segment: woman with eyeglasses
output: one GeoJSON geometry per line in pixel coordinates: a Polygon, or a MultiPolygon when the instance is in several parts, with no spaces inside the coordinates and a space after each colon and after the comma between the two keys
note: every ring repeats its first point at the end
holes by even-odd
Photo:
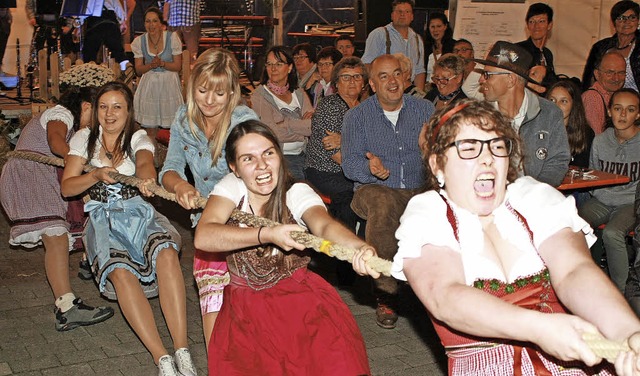
{"type": "MultiPolygon", "coordinates": [[[[336,87],[337,92],[324,98],[318,105],[312,118],[311,129],[311,135],[307,148],[304,171],[306,180],[312,184],[320,193],[330,198],[331,202],[328,206],[329,212],[349,229],[354,230],[357,221],[357,217],[350,206],[353,196],[353,183],[344,176],[341,166],[341,137],[343,118],[346,112],[360,103],[360,95],[367,79],[365,66],[358,57],[348,57],[339,61],[333,68],[331,84],[336,87]]],[[[352,275],[341,262],[338,266],[338,276],[340,284],[349,284],[352,275]]]]}
{"type": "Polygon", "coordinates": [[[335,64],[342,59],[342,55],[338,50],[338,49],[332,46],[322,48],[318,54],[317,58],[318,60],[317,65],[320,79],[314,87],[311,96],[314,108],[317,108],[318,103],[321,99],[334,93],[335,91],[335,87],[331,79],[335,64]]]}
{"type": "Polygon", "coordinates": [[[304,180],[304,172],[305,152],[307,140],[311,133],[311,119],[314,110],[308,95],[303,88],[299,87],[296,68],[294,64],[294,60],[289,49],[283,46],[274,46],[266,53],[266,60],[260,86],[255,89],[251,96],[252,109],[257,113],[263,123],[267,124],[276,135],[283,148],[284,154],[292,174],[298,180],[304,180]]]}
{"type": "Polygon", "coordinates": [[[587,90],[592,84],[594,80],[594,72],[597,63],[602,55],[610,50],[614,50],[623,56],[626,61],[626,77],[624,87],[633,89],[637,91],[640,87],[640,48],[637,44],[640,33],[638,29],[639,24],[640,6],[634,1],[628,0],[624,0],[616,3],[611,9],[610,16],[616,32],[612,37],[603,39],[595,43],[592,47],[585,66],[582,78],[582,89],[587,90]]]}
{"type": "Polygon", "coordinates": [[[509,119],[487,102],[467,99],[448,105],[431,118],[425,137],[424,162],[427,166],[428,191],[415,196],[409,202],[397,230],[398,252],[393,261],[392,276],[407,281],[428,311],[448,357],[449,375],[614,375],[614,368],[595,355],[582,338],[584,333],[601,333],[605,338],[620,342],[629,340],[632,351],[620,352],[615,363],[615,371],[622,375],[639,375],[640,322],[621,295],[591,259],[587,246],[595,241],[592,229],[578,216],[573,202],[553,188],[530,177],[517,177],[521,151],[519,138],[509,119]]]}
{"type": "Polygon", "coordinates": [[[465,60],[459,56],[452,53],[441,55],[441,57],[436,62],[431,80],[434,84],[432,90],[426,94],[426,99],[434,103],[436,110],[440,109],[451,103],[454,103],[467,97],[462,90],[462,84],[464,81],[464,74],[465,60]]]}

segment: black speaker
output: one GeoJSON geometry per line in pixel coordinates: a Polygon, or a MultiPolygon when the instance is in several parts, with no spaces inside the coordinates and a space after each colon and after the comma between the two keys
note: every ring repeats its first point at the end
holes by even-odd
{"type": "Polygon", "coordinates": [[[392,0],[354,0],[354,9],[355,15],[354,20],[355,42],[364,44],[369,33],[370,32],[377,27],[385,25],[391,22],[391,6],[392,0]]]}

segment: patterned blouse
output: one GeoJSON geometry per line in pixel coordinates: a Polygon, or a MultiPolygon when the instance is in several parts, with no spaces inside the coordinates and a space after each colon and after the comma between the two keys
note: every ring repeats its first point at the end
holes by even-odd
{"type": "Polygon", "coordinates": [[[318,104],[312,119],[311,128],[311,135],[306,150],[305,168],[313,168],[323,172],[338,173],[342,173],[342,167],[330,158],[339,150],[325,150],[323,144],[322,139],[327,136],[327,131],[342,133],[343,117],[349,109],[348,104],[336,93],[323,98],[318,104]]]}

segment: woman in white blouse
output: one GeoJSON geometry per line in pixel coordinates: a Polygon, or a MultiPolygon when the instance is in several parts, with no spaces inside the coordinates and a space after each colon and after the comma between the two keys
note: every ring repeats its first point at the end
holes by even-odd
{"type": "Polygon", "coordinates": [[[472,100],[463,100],[446,107],[431,119],[424,143],[428,182],[432,189],[416,196],[409,203],[396,233],[400,245],[392,269],[394,277],[408,281],[429,312],[449,358],[449,375],[544,374],[560,375],[613,374],[613,367],[596,356],[583,339],[583,333],[602,334],[605,338],[619,342],[628,341],[633,351],[619,353],[614,369],[620,375],[639,375],[638,352],[640,348],[640,322],[619,292],[592,261],[588,247],[594,240],[592,229],[577,214],[573,199],[567,198],[551,187],[529,177],[515,178],[520,152],[519,140],[509,121],[489,104],[472,100]]]}

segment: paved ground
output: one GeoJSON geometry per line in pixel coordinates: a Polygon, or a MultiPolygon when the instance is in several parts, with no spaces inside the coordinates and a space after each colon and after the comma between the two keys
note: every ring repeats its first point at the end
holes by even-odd
{"type": "MultiPolygon", "coordinates": [[[[116,303],[101,298],[93,282],[83,281],[76,277],[80,253],[71,254],[71,280],[73,289],[89,304],[111,305],[116,311],[115,316],[106,322],[61,333],[54,329],[53,300],[44,272],[42,247],[32,251],[10,248],[7,243],[9,230],[6,218],[2,216],[0,220],[0,335],[0,375],[157,375],[157,370],[149,354],[125,321],[116,303]]],[[[362,278],[349,288],[337,287],[338,291],[355,316],[366,342],[371,367],[373,375],[446,375],[446,362],[442,349],[425,312],[407,286],[402,291],[401,315],[396,330],[386,330],[378,327],[374,320],[374,310],[367,279],[362,278]]],[[[206,358],[196,290],[191,276],[193,251],[191,230],[187,226],[186,213],[178,207],[163,202],[159,209],[172,219],[182,235],[184,245],[181,261],[187,289],[187,307],[190,347],[200,375],[206,375],[206,358]]],[[[316,270],[330,282],[335,283],[334,267],[330,259],[321,257],[315,260],[316,270]]],[[[152,305],[165,345],[170,346],[170,338],[160,311],[158,299],[152,299],[152,305]]]]}

